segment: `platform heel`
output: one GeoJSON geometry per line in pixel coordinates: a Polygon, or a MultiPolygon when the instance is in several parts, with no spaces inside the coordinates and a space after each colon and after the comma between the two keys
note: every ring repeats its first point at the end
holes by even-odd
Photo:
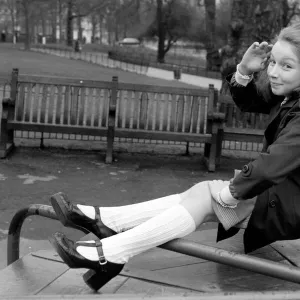
{"type": "Polygon", "coordinates": [[[96,270],[90,270],[86,272],[82,277],[84,281],[89,287],[91,289],[95,291],[95,292],[99,290],[100,289],[113,278],[115,277],[115,275],[111,276],[106,276],[104,279],[103,274],[103,273],[95,271],[96,270]]]}
{"type": "Polygon", "coordinates": [[[55,233],[54,236],[49,239],[51,244],[62,259],[70,268],[84,268],[91,269],[82,276],[86,284],[92,289],[96,291],[102,287],[113,278],[117,276],[122,270],[124,266],[124,264],[113,263],[106,260],[103,252],[101,240],[93,240],[92,242],[82,241],[75,242],[69,239],[62,233],[55,233]],[[98,254],[98,261],[92,261],[85,258],[76,251],[77,246],[96,247],[98,254]]]}

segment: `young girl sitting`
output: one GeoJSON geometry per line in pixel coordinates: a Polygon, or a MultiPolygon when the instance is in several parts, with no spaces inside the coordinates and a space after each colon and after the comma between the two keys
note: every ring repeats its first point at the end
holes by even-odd
{"type": "Polygon", "coordinates": [[[237,106],[243,111],[269,114],[269,121],[265,131],[263,149],[256,159],[243,166],[241,172],[229,181],[216,180],[200,182],[182,193],[136,204],[118,207],[97,207],[73,204],[60,193],[51,199],[54,210],[63,224],[72,227],[83,227],[94,233],[100,240],[84,242],[73,242],[62,233],[56,233],[51,241],[57,252],[70,268],[86,268],[96,270],[99,274],[99,284],[103,285],[118,274],[131,257],[176,238],[181,238],[193,232],[203,222],[214,221],[219,222],[218,240],[231,236],[241,228],[245,228],[244,237],[245,253],[279,240],[300,238],[300,221],[300,120],[300,22],[281,30],[274,45],[265,42],[252,44],[245,53],[234,74],[229,75],[227,79],[232,97],[237,106]]]}

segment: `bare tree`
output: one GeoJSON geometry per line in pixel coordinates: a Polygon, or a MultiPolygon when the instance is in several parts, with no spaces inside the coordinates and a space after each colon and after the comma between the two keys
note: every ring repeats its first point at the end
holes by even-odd
{"type": "Polygon", "coordinates": [[[205,10],[206,14],[205,18],[206,22],[206,32],[207,38],[205,43],[206,53],[207,51],[206,60],[206,69],[209,70],[215,70],[215,61],[216,53],[218,57],[218,50],[215,42],[216,40],[216,1],[214,0],[206,0],[204,1],[205,5],[205,10]]]}
{"type": "MultiPolygon", "coordinates": [[[[102,1],[94,0],[67,0],[67,34],[67,44],[68,46],[72,46],[73,42],[73,20],[76,19],[82,19],[80,18],[85,17],[89,16],[96,10],[106,9],[106,8],[110,3],[113,0],[100,0],[102,1]]],[[[78,21],[78,25],[80,25],[80,21],[78,21]]]]}
{"type": "Polygon", "coordinates": [[[158,35],[158,44],[157,61],[164,64],[164,59],[166,54],[170,49],[177,41],[178,39],[188,37],[188,32],[191,27],[193,16],[192,12],[191,7],[180,1],[172,0],[167,1],[157,0],[156,26],[150,27],[148,34],[153,35],[151,36],[158,35]]]}

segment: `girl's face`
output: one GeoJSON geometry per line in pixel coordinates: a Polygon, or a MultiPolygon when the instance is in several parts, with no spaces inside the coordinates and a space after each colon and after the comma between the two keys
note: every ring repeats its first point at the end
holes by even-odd
{"type": "Polygon", "coordinates": [[[272,92],[276,95],[281,96],[286,96],[290,94],[293,90],[300,87],[300,64],[299,57],[297,56],[295,47],[288,42],[280,40],[276,42],[272,49],[271,54],[270,60],[267,71],[269,80],[271,85],[272,92]]]}

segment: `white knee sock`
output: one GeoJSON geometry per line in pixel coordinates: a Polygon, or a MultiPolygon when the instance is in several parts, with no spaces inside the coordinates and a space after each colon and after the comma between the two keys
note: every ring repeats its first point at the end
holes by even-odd
{"type": "MultiPolygon", "coordinates": [[[[168,209],[156,216],[135,227],[132,229],[110,237],[101,240],[102,242],[104,255],[108,261],[116,263],[126,263],[130,258],[147,250],[174,239],[177,238],[183,237],[195,231],[196,227],[195,223],[191,215],[181,204],[177,204],[168,209]]],[[[98,260],[98,255],[95,247],[89,247],[80,246],[76,248],[79,253],[88,259],[93,260],[98,260]]]]}
{"type": "MultiPolygon", "coordinates": [[[[100,214],[102,222],[111,229],[119,233],[125,231],[134,227],[159,214],[165,210],[181,202],[181,198],[179,194],[174,194],[168,196],[156,199],[134,204],[122,206],[114,207],[100,207],[100,214]]],[[[95,220],[95,210],[93,206],[83,205],[77,204],[77,207],[88,217],[95,220]]]]}
{"type": "Polygon", "coordinates": [[[176,194],[152,200],[134,204],[116,207],[100,207],[100,213],[102,222],[107,226],[113,230],[119,233],[125,231],[134,227],[161,213],[176,204],[180,203],[181,199],[180,194],[176,194]]]}

